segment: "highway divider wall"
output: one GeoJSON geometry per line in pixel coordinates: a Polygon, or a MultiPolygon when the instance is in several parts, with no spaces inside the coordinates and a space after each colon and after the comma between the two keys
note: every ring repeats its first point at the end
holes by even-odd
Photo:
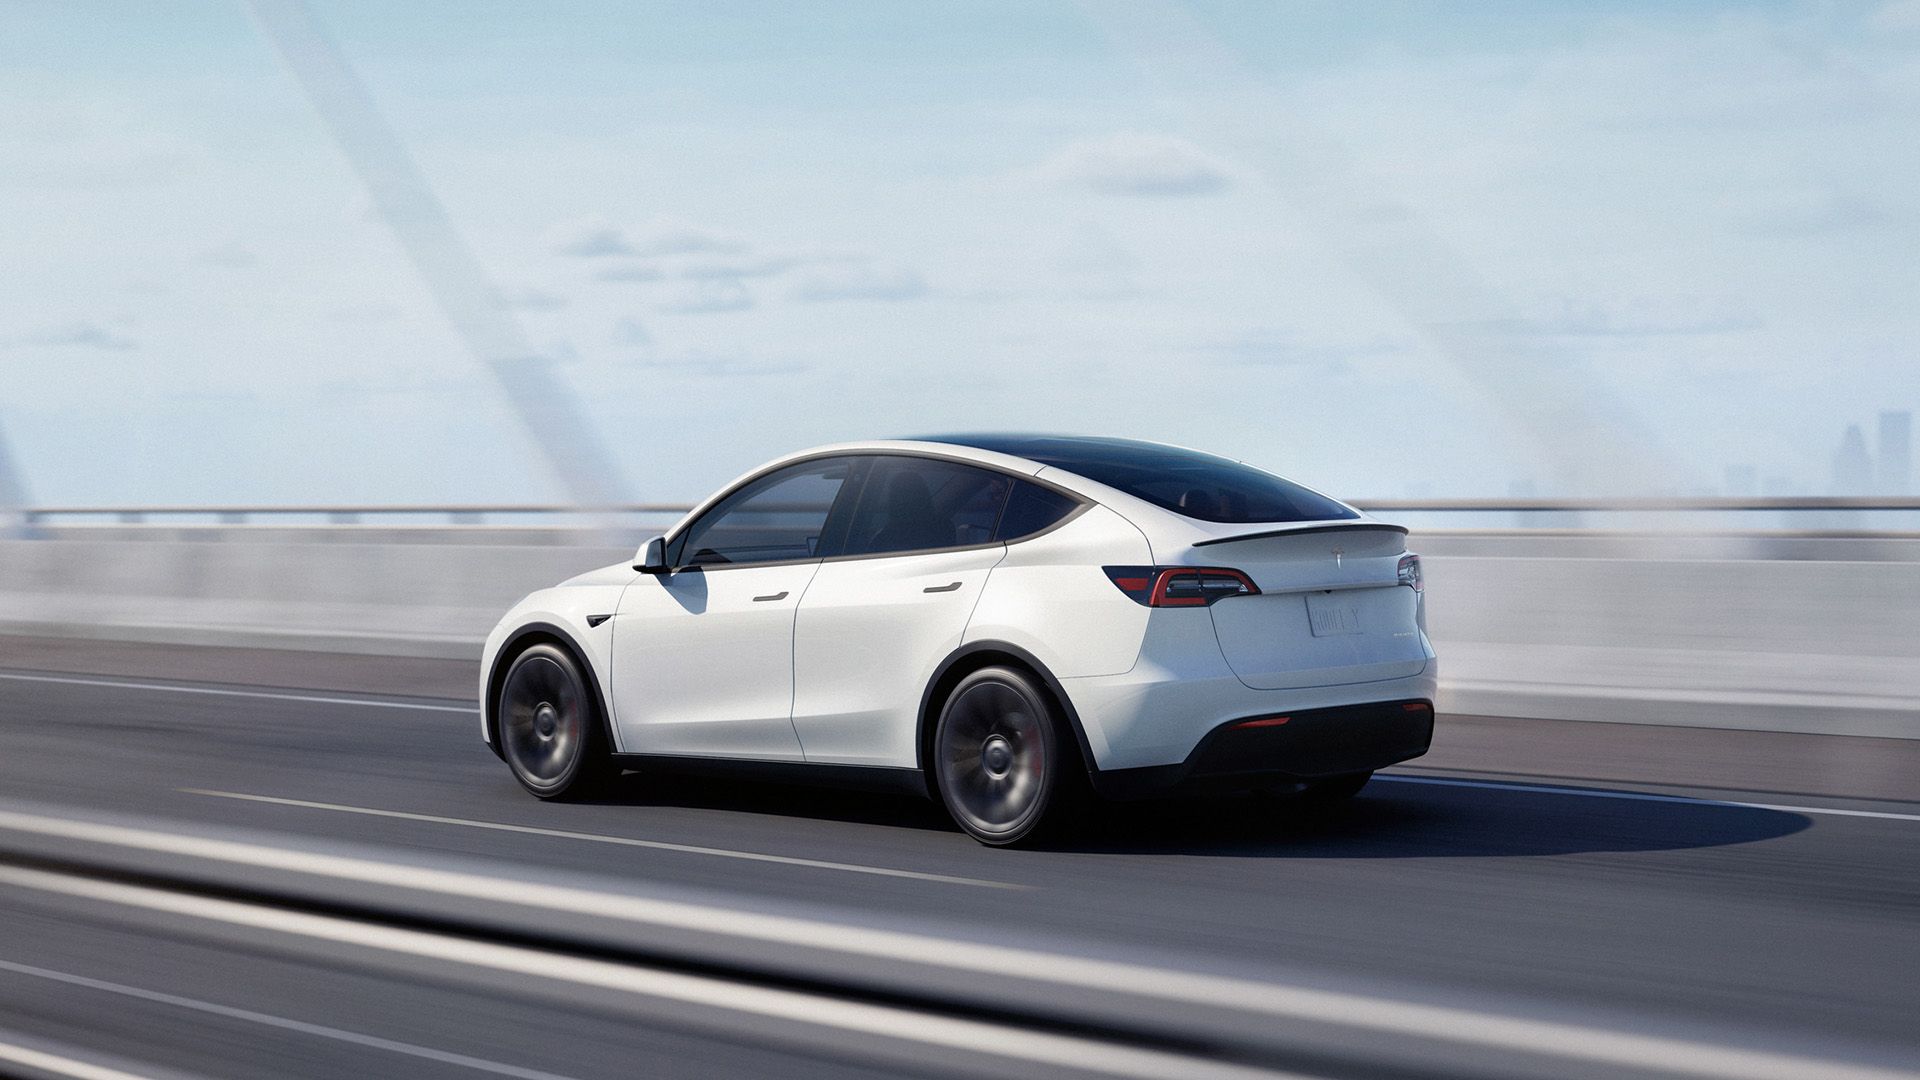
{"type": "MultiPolygon", "coordinates": [[[[1566,533],[1503,531],[1416,533],[1412,544],[1428,561],[1430,631],[1441,657],[1442,710],[1478,714],[1920,738],[1920,539],[1566,533]]],[[[486,528],[61,526],[32,539],[0,540],[0,633],[459,658],[473,657],[497,617],[521,595],[582,571],[632,558],[628,543],[584,530],[486,528]]]]}

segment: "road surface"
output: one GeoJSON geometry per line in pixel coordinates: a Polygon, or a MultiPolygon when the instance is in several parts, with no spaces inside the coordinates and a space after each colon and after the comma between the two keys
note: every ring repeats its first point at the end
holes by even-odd
{"type": "Polygon", "coordinates": [[[1906,1075],[1920,1058],[1920,743],[1886,740],[1442,716],[1434,754],[1382,776],[1342,812],[1308,817],[1256,801],[1122,806],[1088,835],[1049,851],[990,851],[961,835],[928,803],[886,796],[628,774],[614,798],[591,805],[545,805],[526,795],[478,740],[465,663],[6,638],[0,646],[0,1072],[55,1076],[406,1077],[823,1076],[1275,1073],[1322,1076],[1468,1074],[1906,1075]],[[536,886],[567,896],[639,898],[630,921],[534,896],[536,886]],[[666,982],[612,987],[593,964],[666,982]]]}

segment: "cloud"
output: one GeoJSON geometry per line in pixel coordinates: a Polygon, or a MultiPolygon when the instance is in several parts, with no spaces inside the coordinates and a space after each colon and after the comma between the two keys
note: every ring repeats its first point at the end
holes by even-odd
{"type": "Polygon", "coordinates": [[[1920,32],[1920,0],[1890,0],[1875,11],[1870,20],[1874,27],[1884,31],[1908,33],[1920,32]]]}
{"type": "Polygon", "coordinates": [[[744,357],[715,355],[701,350],[693,350],[676,356],[656,357],[632,362],[631,367],[702,377],[729,378],[752,378],[801,373],[810,370],[809,365],[796,361],[762,361],[744,357]]]}
{"type": "Polygon", "coordinates": [[[684,279],[694,280],[728,278],[738,279],[778,276],[800,265],[805,260],[790,256],[763,256],[750,259],[690,262],[679,267],[678,276],[684,279]]]}
{"type": "Polygon", "coordinates": [[[635,245],[633,254],[648,256],[666,256],[708,254],[738,254],[749,250],[749,245],[740,239],[688,224],[675,222],[656,222],[635,245]]]}
{"type": "Polygon", "coordinates": [[[739,281],[730,278],[688,282],[676,288],[670,296],[655,306],[658,311],[677,314],[698,314],[732,312],[747,310],[754,306],[753,297],[739,281]]]}
{"type": "Polygon", "coordinates": [[[1390,340],[1376,339],[1353,342],[1312,342],[1285,335],[1269,333],[1253,333],[1238,339],[1206,345],[1201,348],[1218,357],[1218,362],[1232,366],[1277,369],[1317,370],[1323,373],[1345,372],[1354,360],[1404,351],[1404,344],[1390,340]]]}
{"type": "Polygon", "coordinates": [[[627,347],[645,347],[652,344],[652,337],[640,320],[630,317],[619,319],[612,332],[611,339],[613,345],[627,347]]]}
{"type": "Polygon", "coordinates": [[[1188,141],[1170,136],[1146,133],[1125,132],[1073,142],[1039,166],[1039,176],[1054,183],[1110,195],[1154,197],[1211,195],[1226,190],[1235,181],[1232,168],[1188,141]]]}
{"type": "Polygon", "coordinates": [[[77,321],[38,329],[7,340],[5,344],[16,347],[68,348],[122,351],[137,348],[137,342],[93,321],[77,321]]]}
{"type": "Polygon", "coordinates": [[[1802,193],[1773,200],[1771,204],[1738,216],[1736,220],[1749,235],[1790,238],[1814,236],[1879,227],[1892,223],[1895,217],[1881,206],[1848,192],[1834,190],[1814,193],[1802,193]]]}
{"type": "Polygon", "coordinates": [[[663,280],[667,275],[661,267],[649,263],[631,262],[603,267],[594,274],[595,278],[602,281],[625,282],[653,282],[663,280]]]}
{"type": "Polygon", "coordinates": [[[511,310],[532,311],[546,311],[557,310],[568,306],[568,301],[563,297],[533,287],[508,288],[500,295],[503,306],[511,310]]]}
{"type": "Polygon", "coordinates": [[[1535,336],[1635,337],[1709,335],[1755,330],[1763,325],[1759,317],[1742,308],[1696,298],[1674,297],[1657,299],[1638,298],[1607,302],[1560,300],[1555,309],[1543,315],[1499,320],[1482,325],[1486,329],[1508,334],[1535,336]]]}
{"type": "Polygon", "coordinates": [[[329,309],[323,315],[328,321],[349,324],[372,324],[396,321],[402,314],[401,309],[393,305],[369,304],[341,306],[329,309]]]}
{"type": "MultiPolygon", "coordinates": [[[[634,234],[605,220],[593,219],[557,227],[550,232],[552,253],[574,259],[649,258],[694,255],[737,255],[750,251],[752,246],[740,238],[684,222],[660,218],[634,234]]],[[[608,280],[651,280],[642,264],[629,263],[617,269],[609,268],[596,275],[608,280]]]]}
{"type": "Polygon", "coordinates": [[[200,252],[193,256],[191,261],[198,265],[228,269],[244,269],[254,267],[258,261],[254,252],[239,241],[231,241],[200,252]]]}
{"type": "Polygon", "coordinates": [[[619,228],[607,222],[594,220],[562,226],[554,230],[552,250],[555,254],[572,258],[595,258],[632,255],[635,249],[619,228]]]}
{"type": "Polygon", "coordinates": [[[927,284],[917,272],[902,267],[876,266],[862,262],[847,262],[842,264],[820,267],[802,277],[788,292],[789,299],[804,303],[851,301],[902,301],[920,298],[928,292],[927,284]]]}

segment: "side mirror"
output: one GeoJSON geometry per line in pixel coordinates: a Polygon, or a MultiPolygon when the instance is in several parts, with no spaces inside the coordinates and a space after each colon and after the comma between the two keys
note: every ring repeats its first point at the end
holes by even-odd
{"type": "Polygon", "coordinates": [[[654,537],[646,542],[636,555],[638,560],[633,568],[643,573],[655,575],[667,573],[669,569],[666,558],[666,547],[664,537],[654,537]]]}

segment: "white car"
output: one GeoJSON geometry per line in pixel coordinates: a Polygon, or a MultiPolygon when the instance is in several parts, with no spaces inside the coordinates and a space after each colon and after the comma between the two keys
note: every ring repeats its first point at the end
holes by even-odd
{"type": "Polygon", "coordinates": [[[940,799],[960,827],[987,844],[1014,844],[1069,816],[1065,807],[1088,795],[1122,797],[1176,789],[1261,789],[1326,800],[1356,793],[1376,769],[1424,754],[1431,740],[1437,663],[1425,630],[1423,575],[1403,528],[1375,521],[1343,503],[1240,462],[1171,446],[1110,438],[989,435],[848,443],[803,451],[761,466],[708,499],[635,558],[527,596],[489,634],[482,660],[483,737],[525,787],[540,798],[580,797],[623,769],[714,767],[790,770],[834,782],[893,785],[940,799]]]}

